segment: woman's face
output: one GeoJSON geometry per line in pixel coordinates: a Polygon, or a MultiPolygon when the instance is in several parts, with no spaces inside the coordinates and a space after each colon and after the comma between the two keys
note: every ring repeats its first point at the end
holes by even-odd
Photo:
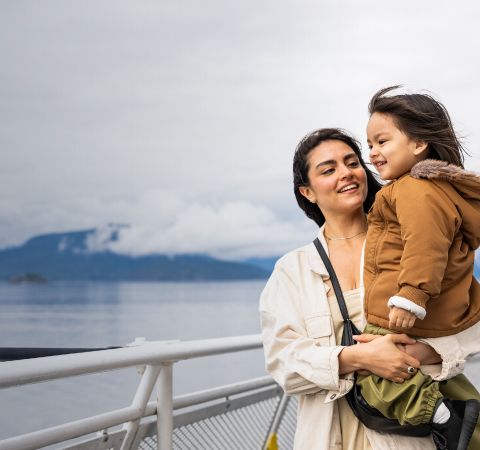
{"type": "Polygon", "coordinates": [[[314,200],[326,217],[330,214],[353,212],[363,207],[368,191],[366,172],[362,167],[355,152],[345,143],[335,140],[331,140],[322,143],[310,152],[309,159],[310,164],[309,173],[310,186],[300,188],[300,192],[309,200],[314,200]]]}

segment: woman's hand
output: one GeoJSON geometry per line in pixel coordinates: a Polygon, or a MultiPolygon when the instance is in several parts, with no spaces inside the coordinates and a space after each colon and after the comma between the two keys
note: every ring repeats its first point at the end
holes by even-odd
{"type": "MultiPolygon", "coordinates": [[[[430,345],[416,341],[414,343],[405,345],[405,347],[399,343],[395,345],[400,351],[405,352],[419,361],[421,365],[437,364],[443,362],[441,357],[430,345]]],[[[383,337],[382,335],[362,334],[363,335],[353,336],[353,339],[360,343],[367,343],[379,338],[383,337]]],[[[358,370],[357,372],[362,375],[367,376],[371,374],[371,372],[366,370],[358,370]]]]}
{"type": "MultiPolygon", "coordinates": [[[[382,335],[364,334],[360,335],[355,335],[354,334],[353,339],[359,343],[367,343],[382,337],[382,335]]],[[[368,376],[372,374],[373,373],[369,371],[364,369],[359,369],[361,370],[357,370],[357,373],[364,376],[368,376]]],[[[401,344],[397,344],[397,348],[401,347],[401,344]]]]}
{"type": "Polygon", "coordinates": [[[415,375],[420,364],[418,360],[398,349],[395,344],[414,344],[416,341],[410,338],[405,334],[390,334],[392,335],[370,337],[369,335],[356,336],[357,342],[368,342],[367,344],[345,347],[339,355],[339,372],[341,374],[353,371],[366,370],[381,377],[401,384],[405,379],[409,379],[415,375]],[[416,369],[411,375],[407,370],[410,365],[416,369]]]}
{"type": "Polygon", "coordinates": [[[353,339],[359,343],[367,343],[379,338],[380,338],[384,337],[381,335],[377,335],[364,333],[364,334],[359,335],[355,335],[354,334],[353,339]]]}

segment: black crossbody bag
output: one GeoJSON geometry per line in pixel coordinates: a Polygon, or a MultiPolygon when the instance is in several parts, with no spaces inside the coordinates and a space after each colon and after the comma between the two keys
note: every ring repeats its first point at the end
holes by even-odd
{"type": "MultiPolygon", "coordinates": [[[[367,428],[380,432],[390,434],[395,434],[413,437],[423,437],[431,434],[431,430],[426,424],[418,425],[402,425],[395,419],[389,419],[384,416],[376,409],[370,406],[364,399],[356,382],[357,378],[357,374],[355,371],[354,380],[354,386],[346,395],[347,402],[355,415],[367,428]]],[[[314,242],[316,248],[328,271],[343,319],[344,325],[341,346],[350,346],[357,343],[353,340],[353,336],[362,334],[349,318],[348,311],[345,302],[336,274],[323,246],[317,237],[314,242]]]]}

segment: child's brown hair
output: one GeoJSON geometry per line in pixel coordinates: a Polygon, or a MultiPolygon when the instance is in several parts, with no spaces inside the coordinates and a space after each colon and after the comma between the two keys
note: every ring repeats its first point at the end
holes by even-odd
{"type": "Polygon", "coordinates": [[[448,162],[463,168],[464,156],[467,152],[456,135],[449,115],[444,105],[428,94],[405,94],[385,96],[391,91],[402,86],[392,86],[379,91],[374,95],[369,104],[368,109],[370,116],[375,113],[390,116],[398,129],[408,136],[412,140],[419,140],[428,143],[429,158],[448,162]]]}

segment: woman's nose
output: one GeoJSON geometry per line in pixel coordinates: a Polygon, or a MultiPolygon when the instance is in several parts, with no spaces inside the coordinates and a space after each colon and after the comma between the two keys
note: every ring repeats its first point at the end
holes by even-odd
{"type": "Polygon", "coordinates": [[[341,169],[340,175],[341,179],[347,179],[353,176],[353,173],[349,167],[345,165],[343,165],[341,169]]]}

